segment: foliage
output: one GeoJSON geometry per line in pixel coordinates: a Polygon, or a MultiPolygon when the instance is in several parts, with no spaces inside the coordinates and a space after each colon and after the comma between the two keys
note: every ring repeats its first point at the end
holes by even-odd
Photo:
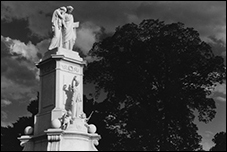
{"type": "Polygon", "coordinates": [[[31,114],[32,112],[32,117],[34,117],[38,112],[38,104],[39,96],[39,92],[37,92],[37,98],[31,101],[29,105],[28,104],[27,109],[31,114]]]}
{"type": "MultiPolygon", "coordinates": [[[[28,111],[32,113],[32,116],[30,117],[19,117],[17,121],[16,122],[11,125],[13,126],[3,127],[1,125],[1,151],[22,151],[22,146],[20,146],[20,142],[18,138],[23,135],[24,135],[24,130],[27,126],[31,126],[34,127],[34,115],[37,114],[38,110],[38,102],[39,98],[32,100],[28,106],[28,108],[27,106],[28,111]]],[[[38,95],[37,96],[38,98],[38,95]]]]}
{"type": "Polygon", "coordinates": [[[185,28],[183,23],[178,23],[166,24],[162,21],[149,19],[143,21],[138,25],[131,23],[117,28],[115,33],[110,37],[105,38],[103,41],[95,43],[89,55],[98,60],[90,63],[85,71],[85,82],[92,82],[96,84],[97,96],[102,88],[108,93],[107,98],[101,103],[96,106],[99,116],[103,121],[95,121],[100,124],[99,126],[104,125],[104,129],[100,129],[100,134],[104,136],[99,146],[100,150],[183,150],[197,150],[202,148],[199,144],[201,137],[197,132],[198,128],[193,122],[195,117],[193,113],[196,109],[199,113],[199,120],[206,123],[212,120],[215,116],[215,101],[211,98],[207,98],[210,94],[216,83],[222,83],[225,78],[225,68],[223,62],[223,58],[214,55],[210,46],[199,38],[199,33],[192,28],[185,28]]]}
{"type": "Polygon", "coordinates": [[[226,132],[220,132],[216,134],[212,140],[215,144],[215,146],[214,146],[209,150],[212,151],[226,151],[226,132]]]}

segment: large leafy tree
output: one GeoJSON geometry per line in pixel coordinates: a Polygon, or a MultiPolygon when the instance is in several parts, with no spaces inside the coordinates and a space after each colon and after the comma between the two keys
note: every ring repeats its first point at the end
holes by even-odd
{"type": "Polygon", "coordinates": [[[220,132],[216,134],[215,134],[214,138],[211,140],[215,143],[215,147],[214,145],[210,150],[211,151],[226,151],[226,132],[220,132]]]}
{"type": "Polygon", "coordinates": [[[217,83],[222,83],[225,78],[225,67],[223,63],[223,58],[214,55],[210,46],[201,40],[198,32],[191,28],[184,27],[184,24],[180,23],[166,24],[162,21],[150,19],[142,21],[139,25],[133,23],[118,27],[113,35],[93,45],[90,55],[97,59],[90,63],[85,71],[85,82],[94,82],[97,86],[97,96],[103,88],[107,93],[107,98],[101,103],[97,104],[96,108],[98,112],[95,122],[103,139],[100,142],[99,150],[194,150],[201,149],[200,141],[202,137],[197,132],[198,128],[193,122],[195,117],[194,112],[198,110],[198,117],[200,121],[207,123],[215,117],[216,110],[215,101],[211,98],[207,98],[217,83]]]}

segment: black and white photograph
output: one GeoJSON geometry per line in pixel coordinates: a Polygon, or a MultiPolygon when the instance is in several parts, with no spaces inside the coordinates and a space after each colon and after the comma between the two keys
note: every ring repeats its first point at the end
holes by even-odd
{"type": "Polygon", "coordinates": [[[226,151],[226,1],[1,1],[1,151],[226,151]]]}

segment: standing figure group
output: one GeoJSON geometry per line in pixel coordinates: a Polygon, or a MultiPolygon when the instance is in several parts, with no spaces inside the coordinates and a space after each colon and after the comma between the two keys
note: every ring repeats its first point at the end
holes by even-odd
{"type": "Polygon", "coordinates": [[[61,47],[70,50],[72,50],[75,43],[76,37],[76,27],[80,26],[79,25],[79,22],[75,22],[74,24],[74,19],[72,14],[73,8],[74,7],[70,6],[64,7],[64,6],[55,10],[52,16],[52,30],[54,33],[54,35],[51,41],[49,48],[49,50],[51,50],[57,47],[61,47]]]}

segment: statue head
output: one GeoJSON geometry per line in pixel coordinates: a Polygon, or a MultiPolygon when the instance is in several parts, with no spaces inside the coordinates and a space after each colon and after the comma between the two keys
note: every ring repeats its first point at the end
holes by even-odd
{"type": "Polygon", "coordinates": [[[67,6],[67,12],[70,13],[75,9],[71,6],[67,6]]]}
{"type": "Polygon", "coordinates": [[[73,81],[75,81],[75,86],[78,86],[79,84],[78,80],[75,78],[78,76],[74,76],[73,81]]]}
{"type": "Polygon", "coordinates": [[[64,7],[60,7],[60,11],[61,9],[64,13],[65,12],[67,11],[66,7],[62,6],[64,7]]]}

